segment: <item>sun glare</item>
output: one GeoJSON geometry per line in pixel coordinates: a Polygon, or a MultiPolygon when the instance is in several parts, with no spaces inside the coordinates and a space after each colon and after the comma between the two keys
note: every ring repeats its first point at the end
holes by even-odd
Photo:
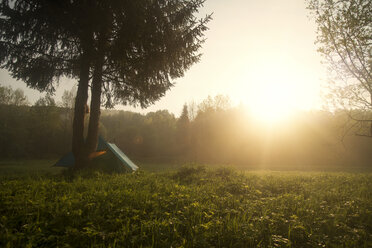
{"type": "Polygon", "coordinates": [[[294,79],[290,77],[290,75],[283,74],[278,72],[279,73],[272,74],[265,77],[261,82],[256,85],[254,92],[249,102],[250,109],[255,116],[259,119],[266,122],[276,122],[286,120],[296,108],[296,104],[298,104],[302,101],[298,97],[299,91],[294,79]]]}
{"type": "Polygon", "coordinates": [[[289,61],[278,61],[275,63],[271,63],[267,64],[261,63],[251,66],[241,84],[243,91],[239,93],[239,97],[248,108],[250,113],[258,120],[268,124],[272,124],[282,121],[288,120],[295,110],[300,109],[305,109],[311,107],[313,89],[311,89],[311,82],[306,81],[304,73],[295,65],[289,61]]]}
{"type": "Polygon", "coordinates": [[[289,117],[293,110],[293,102],[294,98],[292,94],[292,91],[289,85],[283,82],[281,83],[267,83],[259,85],[256,90],[256,94],[250,101],[250,110],[254,116],[258,119],[262,121],[270,123],[284,120],[289,117]]]}

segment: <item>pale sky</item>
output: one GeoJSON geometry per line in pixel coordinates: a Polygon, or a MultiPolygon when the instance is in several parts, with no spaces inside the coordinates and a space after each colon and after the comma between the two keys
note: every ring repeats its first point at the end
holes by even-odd
{"type": "MultiPolygon", "coordinates": [[[[277,108],[277,113],[287,109],[304,109],[317,108],[321,107],[320,96],[321,86],[326,80],[325,66],[320,63],[321,59],[314,44],[316,27],[313,21],[309,19],[304,0],[207,0],[200,14],[213,13],[213,19],[208,25],[209,29],[206,33],[207,40],[201,51],[203,55],[201,61],[185,73],[185,77],[176,80],[175,86],[167,92],[165,96],[154,105],[144,110],[126,106],[116,106],[117,109],[130,110],[144,113],[163,109],[167,109],[178,117],[184,104],[192,101],[199,102],[208,97],[220,94],[229,96],[234,104],[244,104],[254,112],[269,112],[272,107],[277,108]]],[[[7,71],[0,70],[0,84],[23,89],[32,103],[44,94],[27,88],[23,82],[18,82],[11,78],[7,71]]],[[[62,80],[55,99],[59,102],[64,89],[71,89],[76,82],[69,80],[62,80]]]]}

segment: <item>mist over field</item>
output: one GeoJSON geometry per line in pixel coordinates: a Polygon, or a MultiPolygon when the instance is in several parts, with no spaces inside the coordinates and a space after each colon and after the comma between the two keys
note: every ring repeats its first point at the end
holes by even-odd
{"type": "MultiPolygon", "coordinates": [[[[270,124],[257,120],[245,107],[232,107],[227,97],[218,96],[204,100],[199,104],[186,106],[178,119],[166,110],[143,114],[128,111],[104,110],[101,117],[99,134],[105,139],[113,142],[133,160],[139,163],[161,163],[181,165],[188,162],[208,164],[228,165],[242,169],[303,170],[316,170],[320,171],[335,170],[360,171],[372,169],[372,139],[365,137],[355,136],[353,132],[358,131],[357,126],[345,133],[348,127],[344,124],[347,117],[344,112],[304,111],[294,113],[289,119],[270,124]]],[[[58,159],[71,150],[72,118],[73,110],[62,106],[27,106],[1,105],[0,110],[1,117],[0,122],[1,129],[0,156],[4,159],[58,159]]]]}

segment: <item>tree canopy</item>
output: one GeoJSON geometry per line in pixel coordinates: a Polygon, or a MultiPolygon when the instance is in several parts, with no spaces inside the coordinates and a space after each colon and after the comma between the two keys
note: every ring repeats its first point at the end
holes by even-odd
{"type": "Polygon", "coordinates": [[[54,91],[61,76],[65,76],[79,78],[81,69],[80,63],[85,52],[89,55],[88,59],[90,78],[100,59],[101,64],[105,105],[111,108],[115,103],[130,104],[139,104],[143,107],[147,107],[160,97],[173,85],[172,80],[184,75],[184,71],[200,59],[199,49],[204,41],[202,32],[207,29],[206,24],[210,19],[210,15],[199,20],[194,15],[203,4],[203,0],[193,1],[186,0],[170,1],[154,1],[142,0],[136,1],[102,0],[68,1],[64,0],[52,1],[26,0],[1,0],[1,9],[0,27],[1,33],[0,48],[1,52],[0,57],[1,67],[10,71],[13,77],[23,80],[31,87],[41,90],[54,91]]]}

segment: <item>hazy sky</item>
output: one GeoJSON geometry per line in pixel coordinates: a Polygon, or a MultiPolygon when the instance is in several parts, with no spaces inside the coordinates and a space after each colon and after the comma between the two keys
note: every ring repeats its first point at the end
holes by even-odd
{"type": "MultiPolygon", "coordinates": [[[[200,102],[209,95],[213,96],[219,94],[228,95],[234,104],[244,104],[255,112],[269,111],[270,106],[277,106],[278,113],[284,109],[303,109],[316,108],[321,105],[319,98],[320,86],[326,78],[324,65],[320,63],[321,58],[317,53],[314,43],[315,37],[315,23],[309,19],[304,0],[207,0],[200,14],[213,13],[213,19],[208,25],[210,29],[206,34],[207,40],[202,49],[203,56],[200,62],[187,71],[184,78],[177,79],[174,87],[160,100],[154,105],[145,110],[122,106],[117,106],[118,109],[131,110],[146,112],[161,109],[167,109],[175,114],[179,115],[185,102],[195,101],[200,102]]],[[[25,87],[24,83],[13,80],[6,71],[2,70],[0,74],[0,84],[24,89],[32,103],[43,94],[25,87]]],[[[70,80],[62,80],[55,99],[59,100],[63,91],[72,88],[75,82],[70,80]]]]}

